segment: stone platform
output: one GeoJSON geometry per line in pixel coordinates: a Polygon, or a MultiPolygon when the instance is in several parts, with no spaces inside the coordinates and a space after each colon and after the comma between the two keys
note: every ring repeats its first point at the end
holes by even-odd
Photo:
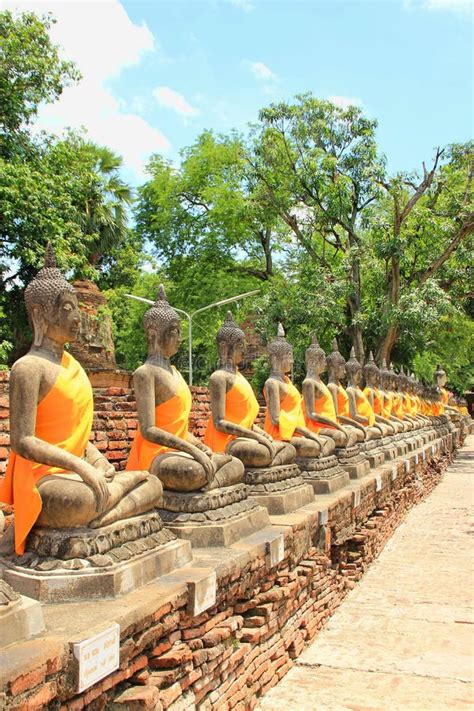
{"type": "Polygon", "coordinates": [[[249,488],[245,483],[227,487],[214,489],[207,492],[180,493],[166,490],[164,494],[164,507],[160,513],[166,528],[180,538],[190,541],[194,547],[219,546],[228,546],[240,539],[270,525],[267,510],[259,505],[249,494],[249,488]]]}
{"type": "Polygon", "coordinates": [[[21,642],[41,633],[45,630],[43,614],[41,606],[38,601],[32,599],[21,595],[13,590],[5,581],[0,580],[0,647],[2,647],[21,642]]]}
{"type": "Polygon", "coordinates": [[[248,486],[250,497],[260,505],[266,508],[270,515],[288,513],[293,511],[313,501],[314,497],[313,487],[305,482],[297,465],[294,463],[266,468],[245,469],[244,479],[248,486]]]}
{"type": "Polygon", "coordinates": [[[345,486],[349,483],[349,475],[339,464],[337,457],[332,455],[315,459],[309,458],[296,459],[296,463],[300,469],[303,480],[311,485],[315,494],[322,494],[334,492],[345,486]]]}
{"type": "Polygon", "coordinates": [[[318,496],[316,500],[290,513],[270,516],[272,526],[225,547],[194,548],[192,562],[117,599],[96,599],[85,606],[83,602],[43,605],[46,630],[26,643],[18,643],[0,650],[0,703],[3,711],[24,708],[59,708],[63,711],[100,708],[128,711],[133,708],[193,709],[248,708],[290,669],[308,641],[321,629],[348,591],[376,557],[410,507],[422,500],[436,485],[451,454],[453,438],[444,437],[420,451],[386,464],[335,492],[318,496]],[[80,693],[70,644],[85,641],[114,623],[120,626],[120,667],[80,693]],[[200,605],[193,604],[192,595],[199,584],[203,593],[200,605]]]}

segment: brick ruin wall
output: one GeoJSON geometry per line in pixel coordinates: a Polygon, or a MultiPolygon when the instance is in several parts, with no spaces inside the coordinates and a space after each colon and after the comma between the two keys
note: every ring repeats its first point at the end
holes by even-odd
{"type": "Polygon", "coordinates": [[[179,711],[195,709],[199,711],[248,711],[256,706],[258,699],[286,674],[307,643],[314,638],[379,553],[412,506],[422,500],[439,481],[450,456],[445,454],[430,461],[420,461],[409,473],[400,461],[395,481],[387,470],[382,473],[382,488],[378,491],[374,479],[362,485],[360,502],[356,507],[350,491],[329,508],[327,525],[319,526],[316,520],[294,525],[285,541],[285,557],[278,567],[268,570],[265,556],[254,558],[243,567],[235,566],[218,579],[217,603],[213,608],[194,618],[186,613],[186,592],[166,602],[157,600],[153,610],[121,629],[120,668],[82,694],[76,694],[71,675],[71,651],[60,645],[48,651],[48,660],[35,668],[13,674],[0,690],[6,709],[20,711],[41,708],[58,711],[88,711],[144,709],[179,711]]]}

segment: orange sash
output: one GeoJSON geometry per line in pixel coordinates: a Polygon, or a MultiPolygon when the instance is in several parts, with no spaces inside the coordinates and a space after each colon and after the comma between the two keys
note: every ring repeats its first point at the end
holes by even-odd
{"type": "MultiPolygon", "coordinates": [[[[331,393],[326,385],[321,380],[320,387],[324,393],[319,398],[315,399],[314,406],[315,413],[331,420],[337,423],[337,421],[334,403],[331,393]]],[[[303,400],[303,412],[304,414],[306,427],[312,431],[317,432],[324,428],[331,429],[330,425],[318,423],[308,417],[303,400]]]]}
{"type": "MultiPolygon", "coordinates": [[[[89,379],[79,363],[69,353],[63,352],[59,374],[52,388],[38,404],[34,436],[79,457],[84,455],[92,428],[93,408],[93,395],[89,379]]],[[[15,549],[18,555],[23,555],[27,536],[37,519],[42,509],[41,497],[36,485],[41,478],[49,474],[68,473],[62,468],[34,462],[26,459],[12,451],[10,455],[4,480],[0,484],[0,501],[14,505],[15,549]]]]}
{"type": "MultiPolygon", "coordinates": [[[[259,405],[252,388],[250,384],[241,373],[237,371],[234,383],[232,387],[226,394],[224,419],[247,429],[251,429],[259,412],[259,405]]],[[[215,427],[211,416],[207,426],[204,438],[204,443],[211,448],[212,452],[221,453],[225,452],[227,445],[235,436],[218,431],[215,427]]]]}
{"type": "MultiPolygon", "coordinates": [[[[185,441],[188,430],[188,422],[192,401],[192,397],[189,387],[177,369],[173,366],[174,375],[178,381],[178,388],[176,394],[166,401],[155,407],[155,425],[185,441]]],[[[153,459],[161,453],[174,450],[168,447],[151,442],[143,437],[139,429],[137,429],[126,467],[127,471],[149,470],[153,459]]]]}
{"type": "Polygon", "coordinates": [[[370,393],[373,393],[373,404],[372,406],[374,414],[382,416],[383,414],[383,399],[384,401],[383,393],[377,388],[371,388],[367,387],[363,390],[363,394],[368,398],[370,405],[370,399],[369,397],[370,393]]]}
{"type": "Polygon", "coordinates": [[[445,388],[441,388],[441,401],[443,405],[444,406],[448,405],[449,399],[449,393],[445,388]]]}
{"type": "Polygon", "coordinates": [[[356,406],[358,414],[366,418],[367,418],[368,422],[367,426],[373,426],[375,423],[375,416],[374,411],[369,401],[364,393],[358,387],[356,390],[356,406]]]}
{"type": "Polygon", "coordinates": [[[390,418],[390,417],[392,413],[392,408],[393,404],[392,397],[390,393],[386,392],[383,396],[383,404],[382,415],[383,417],[390,418]]]}
{"type": "Polygon", "coordinates": [[[392,414],[401,419],[404,417],[404,412],[402,402],[402,398],[401,393],[395,391],[392,394],[392,414]]]}
{"type": "Polygon", "coordinates": [[[274,439],[289,441],[293,436],[297,427],[305,427],[305,424],[302,407],[302,396],[294,385],[286,375],[284,379],[289,391],[287,393],[280,404],[279,426],[272,425],[267,406],[264,428],[274,439]]]}
{"type": "Polygon", "coordinates": [[[337,400],[338,414],[339,416],[350,417],[349,402],[349,398],[347,393],[343,386],[340,383],[338,386],[337,400]]]}

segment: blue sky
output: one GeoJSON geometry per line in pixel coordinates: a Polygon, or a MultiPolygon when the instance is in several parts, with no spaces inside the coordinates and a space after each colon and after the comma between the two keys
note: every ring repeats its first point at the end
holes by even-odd
{"type": "Polygon", "coordinates": [[[86,125],[93,139],[108,144],[124,156],[127,178],[140,183],[148,156],[156,151],[176,162],[180,149],[191,144],[205,127],[224,133],[234,128],[243,130],[263,106],[308,91],[343,105],[349,101],[358,103],[369,116],[378,120],[378,140],[392,170],[411,170],[430,160],[435,146],[473,137],[473,7],[472,0],[184,0],[144,2],[109,0],[102,2],[0,1],[0,7],[52,12],[59,18],[52,37],[63,46],[65,55],[76,60],[85,76],[80,87],[67,90],[59,103],[42,111],[38,125],[58,132],[66,125],[86,125]]]}

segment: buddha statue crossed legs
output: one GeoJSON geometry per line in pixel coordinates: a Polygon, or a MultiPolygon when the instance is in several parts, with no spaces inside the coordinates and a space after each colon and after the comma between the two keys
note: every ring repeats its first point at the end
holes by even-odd
{"type": "Polygon", "coordinates": [[[65,344],[76,339],[80,322],[80,314],[74,289],[64,278],[56,266],[54,254],[48,244],[44,266],[28,286],[25,293],[26,306],[34,334],[34,341],[28,353],[14,364],[10,378],[11,452],[5,477],[0,486],[0,500],[15,505],[14,527],[9,528],[1,543],[1,553],[13,553],[13,530],[15,551],[20,555],[24,553],[26,540],[33,526],[44,529],[70,529],[76,527],[102,527],[155,509],[161,503],[162,487],[159,481],[145,471],[118,472],[89,441],[92,424],[93,402],[91,385],[81,366],[64,348],[65,344]]]}

